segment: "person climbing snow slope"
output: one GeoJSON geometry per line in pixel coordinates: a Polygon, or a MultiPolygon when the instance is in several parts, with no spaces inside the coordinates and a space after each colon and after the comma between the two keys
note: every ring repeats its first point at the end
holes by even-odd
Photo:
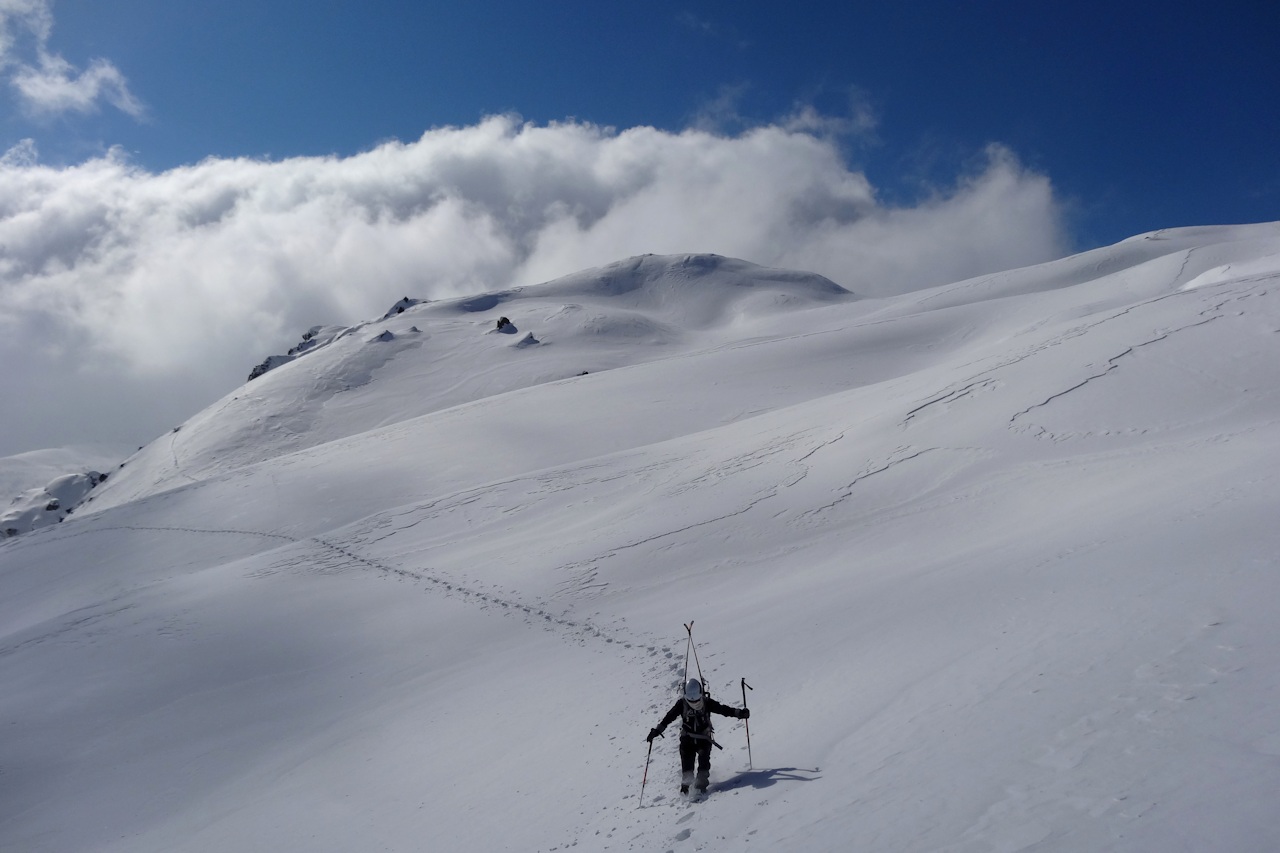
{"type": "Polygon", "coordinates": [[[688,680],[684,694],[667,713],[656,727],[649,732],[647,739],[651,744],[655,737],[661,736],[668,725],[678,717],[682,717],[682,723],[679,750],[682,768],[681,793],[688,794],[691,783],[695,783],[695,757],[697,761],[696,790],[704,794],[709,783],[710,761],[710,752],[713,745],[720,746],[714,742],[714,730],[710,718],[711,713],[747,720],[750,713],[748,708],[739,709],[721,704],[704,693],[701,682],[697,678],[688,680]]]}

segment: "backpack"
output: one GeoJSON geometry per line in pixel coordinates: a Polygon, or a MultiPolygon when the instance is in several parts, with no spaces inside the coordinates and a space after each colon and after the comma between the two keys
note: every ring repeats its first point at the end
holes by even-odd
{"type": "Polygon", "coordinates": [[[709,736],[712,731],[709,708],[707,706],[707,700],[704,698],[702,710],[694,709],[686,699],[684,703],[682,713],[683,733],[709,736]]]}

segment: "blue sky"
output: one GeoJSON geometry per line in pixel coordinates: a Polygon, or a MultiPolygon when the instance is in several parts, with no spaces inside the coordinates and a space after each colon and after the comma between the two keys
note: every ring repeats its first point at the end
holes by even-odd
{"type": "Polygon", "coordinates": [[[1269,2],[900,2],[875,4],[726,2],[389,2],[385,0],[229,0],[203,4],[153,0],[0,0],[0,400],[23,402],[0,409],[0,455],[94,439],[140,445],[237,387],[257,361],[288,348],[313,324],[350,324],[382,313],[400,297],[437,298],[538,282],[641,253],[713,252],[771,266],[815,271],[864,296],[889,295],[1045,261],[1161,228],[1280,220],[1279,10],[1269,2]]]}
{"type": "Polygon", "coordinates": [[[320,0],[193,4],[151,0],[56,0],[50,48],[81,69],[98,56],[117,67],[147,112],[141,122],[105,104],[94,114],[32,120],[7,98],[2,127],[4,148],[33,137],[45,162],[69,162],[118,144],[144,167],[158,170],[213,157],[355,153],[390,137],[412,140],[430,127],[473,124],[485,115],[510,111],[538,124],[570,118],[622,128],[646,124],[671,131],[714,121],[725,133],[776,120],[803,102],[836,119],[866,110],[877,119],[873,134],[849,134],[842,142],[852,167],[864,169],[887,198],[907,200],[957,172],[991,141],[1008,145],[1026,164],[1047,174],[1070,207],[1072,235],[1082,248],[1162,227],[1280,219],[1280,108],[1280,10],[1271,2],[1000,2],[796,3],[759,2],[537,3],[490,0],[450,3],[320,0]]]}

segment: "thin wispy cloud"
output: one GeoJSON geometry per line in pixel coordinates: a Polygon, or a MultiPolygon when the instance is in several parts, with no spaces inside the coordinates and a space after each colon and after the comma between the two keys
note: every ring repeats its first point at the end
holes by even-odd
{"type": "Polygon", "coordinates": [[[686,10],[677,15],[677,22],[686,28],[731,45],[740,50],[744,50],[751,46],[750,40],[746,38],[732,25],[713,21],[686,10]]]}
{"type": "Polygon", "coordinates": [[[857,87],[849,87],[846,92],[847,106],[843,113],[834,115],[822,111],[808,101],[797,102],[790,113],[778,123],[788,130],[828,137],[857,138],[865,142],[876,142],[880,119],[867,94],[857,87]]]}
{"type": "Polygon", "coordinates": [[[376,315],[404,295],[435,298],[534,283],[639,253],[712,252],[768,265],[817,271],[864,295],[900,292],[1057,257],[1067,250],[1057,202],[1048,179],[1024,168],[1008,150],[991,149],[982,167],[912,208],[886,207],[865,175],[849,169],[835,141],[777,123],[730,136],[695,130],[675,133],[642,127],[619,132],[580,122],[536,126],[504,115],[471,126],[431,130],[413,143],[390,142],[355,156],[282,160],[215,159],[159,173],[137,168],[118,152],[63,169],[40,165],[34,144],[24,142],[0,161],[0,363],[33,365],[26,373],[0,372],[0,398],[26,400],[22,416],[6,412],[0,444],[77,408],[65,398],[112,388],[118,423],[142,431],[159,416],[129,396],[176,382],[190,398],[161,400],[166,420],[180,420],[236,385],[256,360],[290,345],[303,330],[317,323],[348,323],[376,315]]]}
{"type": "Polygon", "coordinates": [[[702,103],[689,123],[695,129],[712,133],[734,133],[746,127],[750,122],[740,112],[741,103],[751,87],[746,82],[733,85],[722,85],[714,97],[702,103]]]}
{"type": "Polygon", "coordinates": [[[141,101],[131,92],[125,77],[113,63],[103,58],[92,59],[86,68],[81,69],[51,49],[49,44],[54,24],[50,0],[0,0],[0,73],[17,96],[23,109],[31,114],[42,117],[70,113],[87,113],[95,111],[105,102],[136,118],[141,118],[145,111],[141,101]]]}
{"type": "MultiPolygon", "coordinates": [[[[866,92],[858,87],[851,86],[844,89],[845,107],[838,112],[823,111],[814,104],[821,91],[815,91],[812,97],[796,101],[789,112],[772,123],[786,131],[848,141],[855,140],[861,144],[877,144],[880,116],[866,92]]],[[[716,95],[701,104],[689,123],[693,128],[715,134],[727,134],[740,132],[757,124],[741,112],[742,103],[751,91],[751,84],[745,83],[721,86],[716,95]]]]}

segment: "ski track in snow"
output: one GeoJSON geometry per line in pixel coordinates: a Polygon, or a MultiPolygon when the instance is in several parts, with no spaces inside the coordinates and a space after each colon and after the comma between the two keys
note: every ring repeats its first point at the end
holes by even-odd
{"type": "Polygon", "coordinates": [[[60,538],[68,539],[118,531],[148,532],[205,535],[222,535],[267,538],[289,545],[317,545],[321,549],[319,559],[313,554],[286,557],[261,570],[251,573],[252,577],[265,577],[288,569],[310,574],[328,574],[346,570],[352,566],[360,566],[390,577],[417,582],[457,599],[513,616],[525,616],[527,624],[549,630],[580,643],[596,641],[625,650],[633,649],[649,654],[674,653],[671,648],[651,638],[645,639],[613,629],[606,629],[587,620],[574,620],[552,613],[543,604],[522,602],[515,594],[483,590],[478,584],[461,582],[426,569],[414,569],[398,566],[358,553],[348,544],[321,536],[299,538],[273,532],[236,529],[174,526],[113,525],[64,533],[60,538]],[[336,555],[341,559],[335,566],[329,559],[336,555]]]}
{"type": "Polygon", "coordinates": [[[900,448],[895,452],[895,456],[877,467],[866,470],[855,477],[843,491],[831,502],[806,511],[801,516],[802,518],[827,512],[852,497],[856,486],[868,479],[877,475],[884,473],[897,466],[919,458],[941,448],[927,448],[908,453],[909,448],[900,448]]]}
{"type": "MultiPolygon", "coordinates": [[[[518,618],[530,627],[557,635],[561,640],[581,646],[596,645],[599,650],[611,653],[646,671],[647,683],[667,682],[674,694],[682,684],[685,660],[672,645],[613,626],[605,628],[587,619],[572,619],[548,610],[544,604],[522,600],[518,594],[483,588],[478,582],[464,582],[427,569],[401,566],[360,553],[350,542],[327,536],[299,538],[273,532],[241,529],[164,526],[115,525],[64,533],[63,539],[123,531],[185,535],[254,537],[277,541],[286,549],[295,546],[305,549],[303,553],[284,554],[265,568],[249,572],[246,577],[262,578],[283,572],[317,575],[349,573],[353,568],[373,572],[382,577],[414,583],[423,589],[506,618],[518,618]]],[[[113,600],[69,613],[52,631],[43,626],[38,636],[0,648],[0,658],[34,644],[49,642],[125,612],[136,605],[116,603],[124,594],[113,600]]],[[[637,737],[634,742],[617,737],[613,759],[620,775],[628,775],[637,756],[644,754],[642,737],[637,737]]],[[[652,724],[649,718],[666,710],[667,706],[653,703],[635,713],[631,726],[620,728],[640,732],[652,724]]],[[[717,654],[711,644],[698,640],[701,657],[708,662],[706,673],[714,675],[720,667],[712,663],[717,654]]],[[[389,519],[382,515],[363,520],[364,525],[378,531],[389,519]]],[[[637,789],[614,808],[623,814],[633,809],[632,797],[640,795],[637,789]]],[[[373,541],[388,539],[398,531],[382,532],[373,541]]],[[[677,773],[672,769],[665,787],[674,786],[677,773]]],[[[663,772],[656,769],[650,780],[654,782],[663,772]]],[[[435,500],[416,511],[441,503],[435,500]]]]}
{"type": "Polygon", "coordinates": [[[52,629],[40,626],[38,635],[0,647],[0,659],[32,646],[55,641],[73,634],[79,634],[92,640],[96,633],[91,629],[95,623],[107,621],[134,608],[135,604],[119,604],[121,596],[104,602],[79,608],[64,615],[52,629]]]}
{"type": "MultiPolygon", "coordinates": [[[[1029,431],[1038,438],[1054,441],[1084,437],[1079,434],[1058,435],[1043,426],[1018,424],[1034,410],[1040,409],[1107,376],[1122,366],[1123,361],[1144,348],[1169,341],[1172,337],[1223,319],[1226,309],[1235,302],[1267,295],[1268,289],[1264,287],[1255,287],[1262,282],[1242,282],[1227,295],[1197,313],[1200,318],[1161,332],[1127,347],[1116,355],[1109,357],[1104,368],[1073,385],[1050,396],[1045,399],[1014,414],[1009,421],[1009,427],[1016,431],[1029,431]]],[[[1187,294],[1175,293],[1152,300],[1142,305],[1130,307],[1107,319],[1114,319],[1142,307],[1167,299],[1187,294]]]]}
{"type": "Polygon", "coordinates": [[[186,473],[179,461],[176,444],[179,430],[175,429],[169,433],[169,449],[174,470],[178,474],[191,483],[197,483],[200,481],[186,473]]]}
{"type": "MultiPolygon", "coordinates": [[[[1072,327],[1020,353],[1002,358],[995,364],[940,391],[907,411],[899,424],[905,429],[910,428],[928,410],[938,406],[945,412],[954,404],[981,392],[993,391],[1002,387],[1002,381],[990,375],[1002,371],[1049,351],[1105,325],[1168,300],[1197,295],[1203,300],[1208,294],[1197,291],[1179,291],[1161,295],[1127,307],[1101,318],[1072,327]]],[[[1224,316],[1223,312],[1234,302],[1268,294],[1267,282],[1273,277],[1263,277],[1257,280],[1248,280],[1222,285],[1229,293],[1196,313],[1199,319],[1162,331],[1127,347],[1107,360],[1106,366],[1076,382],[1013,414],[1007,424],[1014,432],[1030,432],[1040,439],[1057,440],[1056,436],[1042,427],[1026,426],[1018,422],[1031,412],[1043,407],[1108,375],[1118,367],[1121,360],[1142,348],[1166,341],[1172,336],[1207,324],[1224,316]]],[[[1174,281],[1180,280],[1181,271],[1174,281]]]]}
{"type": "MultiPolygon", "coordinates": [[[[594,644],[646,670],[646,679],[652,683],[667,680],[674,694],[683,682],[685,662],[671,646],[616,629],[606,629],[588,620],[576,620],[552,613],[542,605],[523,601],[516,594],[490,591],[422,569],[410,569],[360,554],[347,545],[316,536],[302,544],[315,543],[341,559],[345,565],[359,565],[385,576],[420,584],[425,588],[509,618],[519,618],[532,628],[553,632],[565,641],[581,645],[594,644]]],[[[653,832],[662,832],[669,810],[700,809],[707,806],[662,793],[674,789],[679,773],[672,755],[652,755],[647,798],[640,800],[641,790],[628,791],[623,800],[601,812],[582,813],[589,822],[584,828],[591,836],[574,837],[547,850],[571,849],[589,838],[596,849],[635,849],[635,843],[645,843],[653,832]]],[[[623,737],[611,738],[612,756],[601,756],[623,779],[630,776],[640,755],[644,754],[639,736],[633,742],[623,737]]],[[[644,731],[668,706],[651,702],[646,708],[636,711],[620,731],[644,731]]],[[[713,645],[698,640],[701,657],[707,661],[706,674],[714,676],[719,670],[713,645]]],[[[737,776],[712,785],[712,794],[723,788],[738,794],[737,776]]],[[[673,844],[691,839],[693,828],[683,828],[670,839],[673,844]]],[[[697,816],[691,810],[676,821],[677,826],[697,816]]],[[[769,780],[756,787],[773,784],[773,773],[763,770],[769,780]]],[[[377,541],[391,537],[395,532],[382,534],[377,541]]],[[[704,844],[696,843],[692,850],[706,849],[704,844]]],[[[717,765],[716,778],[725,772],[717,765]]]]}
{"type": "MultiPolygon", "coordinates": [[[[1052,402],[1084,387],[1093,381],[1103,378],[1120,366],[1120,361],[1140,349],[1166,340],[1173,335],[1214,321],[1218,317],[1211,317],[1206,319],[1180,327],[1129,347],[1120,353],[1108,359],[1107,366],[1098,372],[1087,377],[1076,384],[1052,395],[1042,401],[1014,414],[1010,419],[1010,426],[1018,430],[1017,422],[1034,410],[1048,406],[1052,402]]],[[[1041,427],[1036,430],[1036,437],[1052,437],[1048,430],[1041,427]]],[[[1021,429],[1033,429],[1031,426],[1021,429]]]]}
{"type": "MultiPolygon", "coordinates": [[[[656,684],[666,681],[673,696],[683,684],[685,660],[672,645],[615,626],[603,627],[588,619],[573,619],[551,611],[542,603],[523,600],[518,594],[483,588],[477,581],[463,582],[425,568],[409,568],[363,554],[349,541],[331,536],[294,537],[269,531],[181,526],[116,525],[65,533],[66,539],[122,531],[181,535],[250,537],[277,541],[285,551],[300,546],[302,553],[286,553],[266,567],[246,574],[251,578],[263,578],[282,572],[321,575],[350,572],[354,568],[386,578],[413,583],[425,590],[506,618],[518,618],[531,628],[549,632],[567,642],[613,654],[646,673],[638,682],[656,684]]],[[[714,762],[710,801],[693,802],[671,794],[679,780],[673,745],[653,756],[643,802],[639,788],[626,788],[624,798],[602,811],[585,812],[582,833],[546,850],[565,850],[586,843],[592,850],[647,849],[656,837],[669,837],[672,846],[693,840],[681,850],[712,850],[704,832],[695,832],[700,813],[715,806],[714,799],[762,790],[779,782],[820,778],[794,768],[735,770],[728,752],[714,762]],[[681,816],[670,824],[673,813],[681,816]]],[[[135,604],[118,604],[125,592],[116,599],[69,613],[52,631],[43,626],[37,636],[0,649],[0,658],[34,644],[54,641],[130,610],[135,604]]],[[[619,778],[631,778],[645,753],[643,736],[610,738],[611,754],[596,757],[613,766],[619,778]]],[[[618,730],[640,733],[649,728],[668,707],[663,699],[636,710],[618,730]]],[[[414,520],[392,532],[381,529],[391,520],[384,514],[358,522],[380,542],[420,522],[414,520]]],[[[711,681],[720,668],[713,643],[697,640],[704,675],[711,681]]],[[[441,501],[413,508],[419,512],[441,501]]],[[[348,538],[361,539],[358,529],[348,538]]]]}

